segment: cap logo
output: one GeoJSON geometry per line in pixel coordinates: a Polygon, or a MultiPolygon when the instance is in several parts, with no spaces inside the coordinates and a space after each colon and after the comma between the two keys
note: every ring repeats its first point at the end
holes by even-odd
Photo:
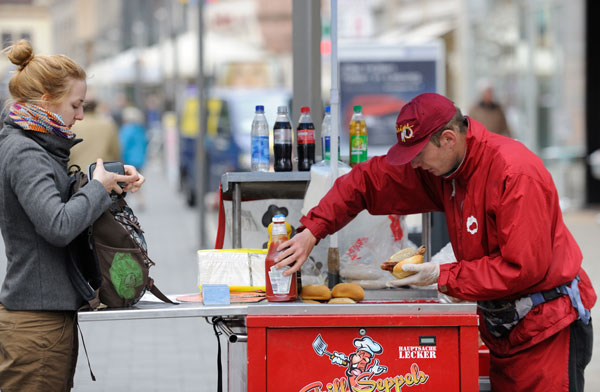
{"type": "Polygon", "coordinates": [[[402,126],[397,126],[396,131],[396,132],[401,134],[401,139],[404,144],[407,140],[412,138],[414,134],[412,127],[410,124],[406,124],[402,126]]]}

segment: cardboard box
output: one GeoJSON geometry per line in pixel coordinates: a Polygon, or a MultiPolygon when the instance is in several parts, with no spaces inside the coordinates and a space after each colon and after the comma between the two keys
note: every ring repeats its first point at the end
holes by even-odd
{"type": "Polygon", "coordinates": [[[203,284],[224,284],[228,285],[231,291],[245,291],[265,289],[265,269],[264,265],[267,252],[267,249],[215,249],[211,250],[200,250],[197,252],[198,256],[198,284],[201,289],[203,284]]]}

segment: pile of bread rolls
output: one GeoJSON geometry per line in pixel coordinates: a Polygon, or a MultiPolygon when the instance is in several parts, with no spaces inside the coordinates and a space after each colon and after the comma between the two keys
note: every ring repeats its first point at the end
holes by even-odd
{"type": "Polygon", "coordinates": [[[364,299],[365,292],[361,286],[355,283],[339,283],[330,290],[326,285],[319,285],[311,284],[303,286],[300,296],[304,302],[313,303],[326,303],[349,304],[355,303],[364,299]]]}
{"type": "MultiPolygon", "coordinates": [[[[363,285],[355,283],[339,283],[330,290],[326,285],[318,284],[309,284],[302,287],[300,296],[303,302],[312,303],[336,303],[340,304],[355,303],[363,300],[365,295],[363,285]]],[[[394,254],[387,260],[381,264],[381,269],[388,271],[397,279],[402,279],[415,273],[402,270],[403,264],[418,264],[423,263],[424,256],[426,249],[423,245],[417,249],[411,248],[404,249],[394,254]]]]}

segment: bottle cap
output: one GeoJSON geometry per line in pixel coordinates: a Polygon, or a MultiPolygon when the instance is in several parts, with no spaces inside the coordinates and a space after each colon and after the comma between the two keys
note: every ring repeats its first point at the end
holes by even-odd
{"type": "Polygon", "coordinates": [[[362,105],[355,105],[354,107],[353,105],[353,110],[355,113],[363,111],[362,110],[362,105]]]}
{"type": "Polygon", "coordinates": [[[256,112],[259,113],[264,113],[264,106],[262,105],[257,105],[256,108],[256,112]]]}
{"type": "Polygon", "coordinates": [[[330,113],[331,109],[330,110],[330,106],[326,106],[325,111],[325,113],[330,113]]]}
{"type": "Polygon", "coordinates": [[[302,107],[301,108],[301,113],[310,113],[310,107],[306,106],[302,107]]]}
{"type": "Polygon", "coordinates": [[[280,223],[285,222],[285,216],[281,214],[280,214],[273,216],[272,221],[274,223],[280,223]]]}
{"type": "Polygon", "coordinates": [[[286,114],[288,113],[288,109],[287,106],[278,106],[277,109],[277,113],[280,114],[286,114]]]}

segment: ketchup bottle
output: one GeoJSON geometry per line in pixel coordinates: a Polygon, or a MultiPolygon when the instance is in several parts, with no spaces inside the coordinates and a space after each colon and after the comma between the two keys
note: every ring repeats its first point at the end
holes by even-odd
{"type": "Polygon", "coordinates": [[[291,267],[287,266],[278,269],[275,268],[275,259],[279,253],[276,248],[282,243],[288,240],[287,228],[284,215],[275,215],[272,219],[272,226],[271,241],[265,263],[266,298],[270,302],[275,302],[292,301],[296,299],[297,293],[296,273],[286,276],[282,273],[291,267]]]}

